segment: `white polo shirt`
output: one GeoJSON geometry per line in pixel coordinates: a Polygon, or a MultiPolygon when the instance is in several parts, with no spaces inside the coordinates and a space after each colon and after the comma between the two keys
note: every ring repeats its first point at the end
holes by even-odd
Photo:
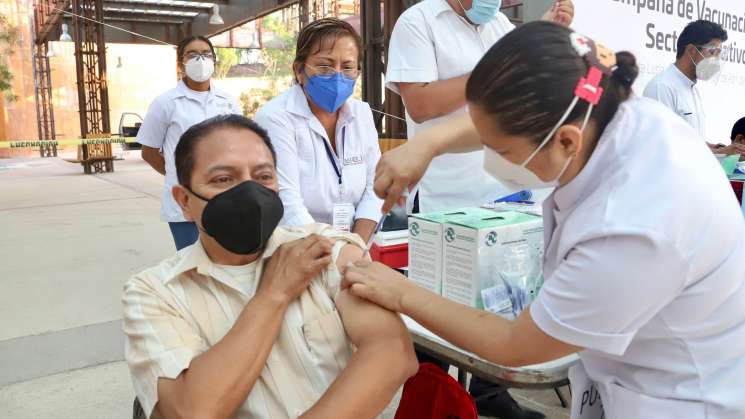
{"type": "Polygon", "coordinates": [[[256,115],[255,121],[267,130],[277,154],[277,169],[279,184],[279,194],[285,208],[283,224],[291,226],[300,226],[313,223],[332,224],[334,204],[352,204],[355,209],[354,219],[380,220],[382,202],[373,191],[375,169],[381,155],[378,140],[378,135],[369,105],[351,97],[341,108],[335,134],[336,152],[331,148],[327,132],[312,112],[301,85],[294,85],[287,91],[265,104],[256,115]],[[335,167],[340,170],[342,183],[341,188],[335,167]],[[334,161],[332,162],[327,150],[331,151],[334,161]]]}
{"type": "MultiPolygon", "coordinates": [[[[476,27],[455,12],[445,0],[425,0],[407,9],[396,22],[390,41],[386,78],[386,87],[399,94],[398,83],[426,83],[468,75],[492,45],[515,27],[502,12],[488,23],[476,27]]],[[[483,151],[468,153],[443,155],[433,160],[418,187],[420,211],[426,212],[486,203],[508,194],[508,190],[497,181],[488,176],[483,169],[483,151]]],[[[412,120],[407,112],[407,134],[410,139],[424,129],[437,125],[466,112],[465,107],[448,115],[418,124],[412,120]]]]}
{"type": "Polygon", "coordinates": [[[745,417],[745,293],[745,222],[733,192],[718,162],[693,130],[662,105],[642,97],[623,104],[603,134],[588,163],[574,180],[555,191],[544,203],[546,247],[544,269],[545,284],[529,311],[540,329],[558,340],[587,349],[579,354],[589,377],[598,384],[607,419],[649,418],[662,419],[698,418],[732,419],[745,417]]]}
{"type": "Polygon", "coordinates": [[[672,110],[682,118],[697,131],[702,139],[706,139],[706,117],[700,93],[695,82],[691,80],[684,74],[673,63],[670,67],[653,78],[647,85],[644,91],[644,96],[659,101],[672,110]]]}
{"type": "Polygon", "coordinates": [[[166,175],[162,198],[161,216],[164,221],[171,222],[181,222],[185,221],[180,208],[173,198],[171,191],[173,186],[178,183],[174,155],[176,147],[182,134],[193,125],[220,114],[242,114],[241,108],[234,98],[212,84],[210,90],[206,92],[197,92],[189,89],[183,81],[179,81],[176,87],[164,93],[155,99],[150,106],[137,135],[137,142],[143,145],[154,148],[161,149],[165,160],[166,175]]]}

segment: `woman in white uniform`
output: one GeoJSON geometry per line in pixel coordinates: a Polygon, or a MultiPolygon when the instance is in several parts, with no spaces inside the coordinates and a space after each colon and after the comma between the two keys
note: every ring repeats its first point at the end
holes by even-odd
{"type": "Polygon", "coordinates": [[[182,134],[193,125],[209,118],[223,114],[242,114],[242,110],[235,98],[211,83],[216,57],[213,46],[207,37],[199,36],[191,36],[182,40],[177,47],[178,70],[182,77],[176,86],[157,97],[150,106],[137,135],[137,142],[142,144],[142,157],[152,168],[165,177],[162,199],[161,218],[168,222],[177,250],[192,244],[198,239],[198,230],[195,223],[186,221],[171,192],[173,187],[177,182],[174,154],[177,145],[182,134]]]}
{"type": "Polygon", "coordinates": [[[447,152],[467,151],[484,146],[486,172],[518,189],[557,185],[544,207],[545,231],[544,285],[535,301],[514,321],[452,302],[418,287],[380,264],[362,263],[348,269],[345,280],[353,293],[410,317],[450,342],[495,363],[512,366],[541,363],[578,352],[585,375],[599,388],[607,419],[745,418],[745,231],[743,216],[721,167],[692,129],[671,111],[652,101],[631,96],[631,86],[639,70],[629,53],[613,54],[588,39],[551,23],[530,23],[508,34],[487,53],[468,81],[469,118],[429,131],[384,157],[377,169],[375,190],[386,199],[385,210],[400,197],[401,190],[416,184],[432,157],[447,152]]]}
{"type": "Polygon", "coordinates": [[[279,193],[285,208],[283,225],[300,226],[317,222],[328,224],[339,230],[357,233],[365,240],[370,237],[381,215],[380,209],[382,202],[373,191],[374,171],[380,157],[377,132],[369,105],[351,97],[358,76],[362,54],[362,41],[350,24],[334,18],[316,20],[303,28],[298,37],[296,57],[293,67],[296,83],[286,92],[264,105],[256,115],[256,122],[267,130],[277,153],[277,169],[279,181],[279,193]]]}

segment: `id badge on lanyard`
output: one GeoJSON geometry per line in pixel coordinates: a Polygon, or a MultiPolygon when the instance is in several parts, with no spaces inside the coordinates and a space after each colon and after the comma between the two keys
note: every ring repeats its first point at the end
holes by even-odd
{"type": "Polygon", "coordinates": [[[570,368],[568,375],[572,390],[571,419],[606,419],[601,398],[597,385],[593,382],[587,374],[581,361],[570,368]]]}
{"type": "Polygon", "coordinates": [[[349,232],[351,231],[355,213],[355,206],[346,200],[346,191],[343,179],[343,151],[345,144],[345,138],[346,126],[342,130],[342,151],[339,165],[327,141],[323,137],[322,139],[327,155],[338,180],[340,202],[334,204],[333,208],[332,219],[333,228],[338,231],[349,232]]]}

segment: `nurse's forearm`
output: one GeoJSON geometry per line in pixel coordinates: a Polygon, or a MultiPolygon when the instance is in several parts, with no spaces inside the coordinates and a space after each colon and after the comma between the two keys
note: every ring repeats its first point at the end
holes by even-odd
{"type": "Polygon", "coordinates": [[[456,346],[496,364],[513,367],[528,365],[550,361],[576,352],[580,349],[557,340],[543,333],[534,323],[527,309],[516,321],[508,321],[494,314],[459,304],[416,286],[411,286],[405,293],[401,303],[403,307],[402,313],[407,315],[434,333],[456,346]]]}
{"type": "Polygon", "coordinates": [[[480,150],[483,146],[478,133],[469,115],[465,114],[448,121],[420,132],[414,138],[409,140],[410,144],[415,147],[420,147],[427,150],[427,154],[434,156],[438,156],[450,153],[462,153],[480,150]]]}
{"type": "Polygon", "coordinates": [[[466,85],[470,74],[445,80],[440,80],[428,83],[399,83],[399,91],[409,116],[417,123],[422,123],[440,117],[447,115],[462,108],[466,105],[466,99],[465,95],[466,85]]]}

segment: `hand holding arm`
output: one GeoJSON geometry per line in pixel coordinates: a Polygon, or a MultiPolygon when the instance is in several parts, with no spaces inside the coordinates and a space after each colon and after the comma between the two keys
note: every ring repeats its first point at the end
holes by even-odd
{"type": "Polygon", "coordinates": [[[528,310],[524,311],[516,321],[509,321],[491,313],[466,306],[444,298],[416,285],[398,273],[378,263],[358,262],[348,269],[345,276],[345,283],[353,295],[376,303],[393,311],[397,311],[407,315],[439,336],[455,345],[494,363],[506,366],[521,366],[549,361],[577,352],[581,349],[555,339],[541,331],[533,321],[528,310]],[[521,348],[518,352],[514,348],[521,348]]]}

